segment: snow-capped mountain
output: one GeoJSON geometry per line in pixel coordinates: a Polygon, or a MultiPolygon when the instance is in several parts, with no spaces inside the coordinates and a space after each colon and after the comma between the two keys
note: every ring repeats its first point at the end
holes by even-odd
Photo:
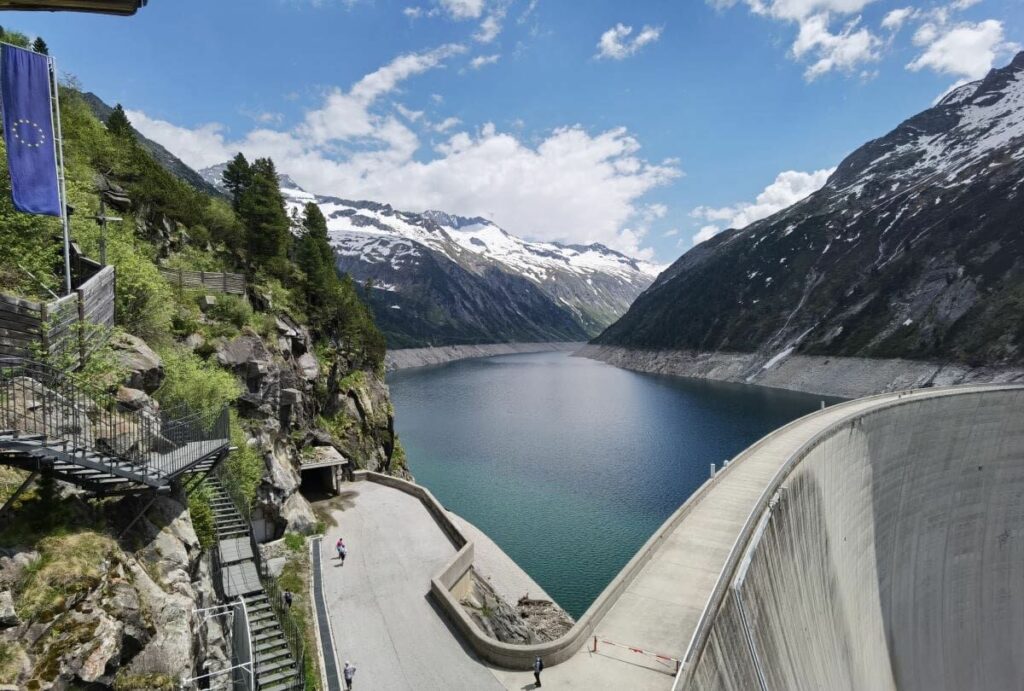
{"type": "MultiPolygon", "coordinates": [[[[370,300],[392,347],[442,343],[523,340],[586,340],[620,316],[658,273],[655,267],[600,245],[569,245],[524,241],[483,218],[468,218],[437,211],[419,213],[399,211],[386,204],[368,201],[353,201],[309,193],[283,174],[280,184],[290,215],[300,216],[306,203],[316,202],[327,219],[331,241],[337,255],[339,268],[361,283],[371,282],[370,300]]],[[[206,180],[218,185],[224,164],[200,171],[206,180]]]]}
{"type": "Polygon", "coordinates": [[[740,230],[730,230],[694,248],[669,267],[620,319],[595,340],[606,345],[692,351],[757,352],[768,368],[793,351],[806,354],[921,358],[979,364],[1024,363],[1024,56],[1022,52],[1006,67],[951,92],[943,100],[847,156],[821,190],[789,208],[740,230]]]}

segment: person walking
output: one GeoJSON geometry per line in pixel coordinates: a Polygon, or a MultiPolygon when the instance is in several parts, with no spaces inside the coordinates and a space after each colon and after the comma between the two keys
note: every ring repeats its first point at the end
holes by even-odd
{"type": "Polygon", "coordinates": [[[534,686],[538,688],[542,686],[541,681],[541,673],[544,668],[544,664],[540,656],[536,656],[533,667],[535,679],[536,682],[534,686]]]}
{"type": "Polygon", "coordinates": [[[351,691],[353,687],[353,681],[356,670],[355,666],[351,665],[349,661],[344,662],[343,677],[345,681],[347,691],[351,691]]]}
{"type": "Polygon", "coordinates": [[[286,606],[290,609],[292,605],[293,599],[293,595],[291,591],[286,590],[283,595],[286,606]]]}
{"type": "Polygon", "coordinates": [[[342,538],[339,538],[336,545],[338,556],[341,562],[341,566],[343,566],[347,555],[347,548],[344,543],[342,538]]]}

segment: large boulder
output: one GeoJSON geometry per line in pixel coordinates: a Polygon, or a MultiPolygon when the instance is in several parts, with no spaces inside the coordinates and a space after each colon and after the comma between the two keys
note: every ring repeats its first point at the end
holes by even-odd
{"type": "Polygon", "coordinates": [[[286,524],[285,531],[309,534],[315,531],[317,523],[317,519],[308,501],[300,493],[295,492],[286,499],[281,508],[280,513],[281,518],[286,524]]]}
{"type": "Polygon", "coordinates": [[[110,342],[118,361],[128,372],[125,383],[129,387],[151,393],[158,388],[163,378],[164,372],[162,360],[142,339],[126,333],[120,333],[110,342]]]}

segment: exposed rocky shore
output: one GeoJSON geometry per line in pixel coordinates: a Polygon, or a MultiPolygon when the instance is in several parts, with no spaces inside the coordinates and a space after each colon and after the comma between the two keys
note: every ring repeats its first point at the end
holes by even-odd
{"type": "Polygon", "coordinates": [[[750,384],[846,398],[850,398],[903,389],[970,383],[997,382],[1024,382],[1024,368],[973,367],[960,363],[931,362],[915,360],[793,355],[769,356],[759,353],[694,352],[688,351],[632,349],[610,346],[586,345],[575,354],[635,371],[750,384]]]}
{"type": "Polygon", "coordinates": [[[509,343],[470,345],[458,345],[434,347],[388,350],[385,361],[387,371],[393,371],[440,364],[465,359],[540,352],[564,352],[578,350],[584,344],[576,342],[541,342],[537,343],[509,343]]]}

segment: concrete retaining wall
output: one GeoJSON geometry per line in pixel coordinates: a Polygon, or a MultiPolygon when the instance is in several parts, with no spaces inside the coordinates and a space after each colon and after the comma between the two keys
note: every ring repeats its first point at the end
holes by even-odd
{"type": "Polygon", "coordinates": [[[737,567],[726,574],[728,586],[678,685],[701,689],[900,689],[906,691],[998,690],[1020,688],[1024,674],[1024,471],[1024,389],[995,388],[953,395],[912,397],[868,411],[823,432],[793,455],[775,483],[780,487],[769,508],[758,514],[737,567]]]}
{"type": "Polygon", "coordinates": [[[459,550],[453,559],[431,580],[430,591],[445,614],[463,636],[465,640],[481,658],[496,665],[510,669],[531,670],[536,656],[541,656],[548,667],[564,662],[590,641],[599,622],[675,527],[722,477],[722,473],[707,481],[681,506],[664,523],[622,569],[568,632],[557,640],[531,645],[516,645],[504,643],[491,638],[470,618],[451,591],[472,565],[474,560],[473,543],[464,536],[429,490],[413,483],[390,476],[368,471],[356,471],[356,480],[366,480],[384,484],[419,498],[459,550]]]}

